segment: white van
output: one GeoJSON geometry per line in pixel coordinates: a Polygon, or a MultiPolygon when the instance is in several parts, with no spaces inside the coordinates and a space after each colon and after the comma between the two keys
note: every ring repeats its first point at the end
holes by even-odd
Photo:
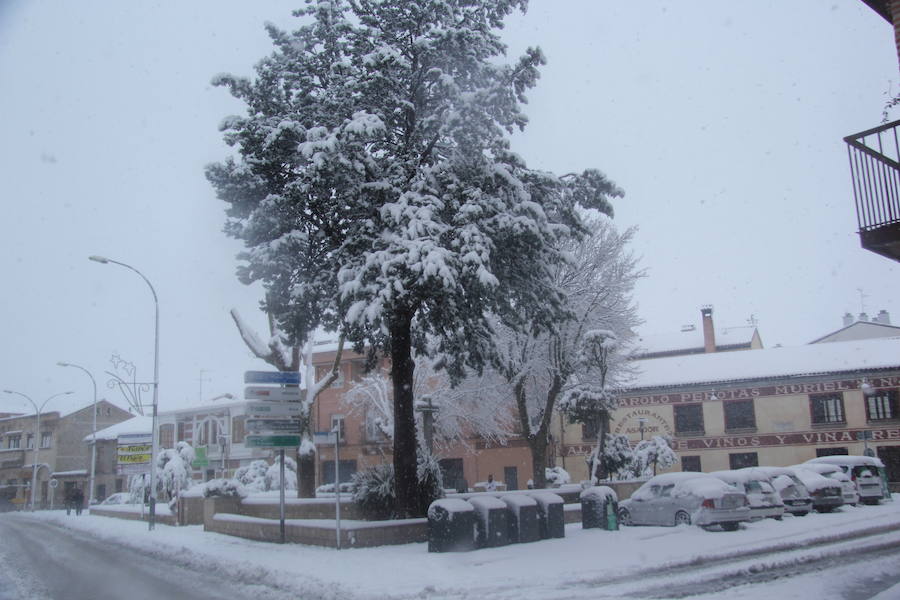
{"type": "Polygon", "coordinates": [[[808,460],[807,464],[826,464],[839,466],[845,474],[849,476],[856,486],[861,502],[868,504],[877,504],[884,498],[883,479],[880,475],[885,466],[880,459],[873,457],[849,455],[833,455],[808,460]]]}

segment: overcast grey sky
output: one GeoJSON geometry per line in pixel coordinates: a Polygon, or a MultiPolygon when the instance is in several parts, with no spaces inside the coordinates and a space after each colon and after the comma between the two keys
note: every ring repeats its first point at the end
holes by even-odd
{"type": "MultiPolygon", "coordinates": [[[[532,125],[514,138],[514,147],[532,166],[560,173],[598,167],[625,189],[627,198],[616,203],[618,225],[640,227],[634,246],[649,274],[636,291],[645,333],[667,332],[698,321],[700,305],[714,304],[717,325],[742,325],[753,313],[766,346],[801,344],[839,327],[842,313],[861,311],[860,288],[869,314],[885,308],[900,322],[897,266],[858,247],[844,136],[879,124],[886,93],[896,94],[898,67],[891,26],[858,0],[640,2],[533,0],[528,14],[511,19],[505,33],[512,59],[528,45],[540,45],[549,61],[526,109],[532,125]]],[[[210,77],[224,71],[245,75],[272,48],[261,25],[268,20],[290,29],[297,23],[290,13],[301,1],[83,2],[0,1],[0,195],[3,211],[0,310],[0,388],[21,391],[38,400],[71,388],[77,395],[53,401],[47,408],[67,408],[90,400],[90,381],[80,372],[55,366],[59,360],[79,363],[93,371],[105,396],[109,358],[114,352],[138,364],[142,380],[152,379],[154,306],[144,281],[124,268],[88,262],[87,255],[104,255],[137,267],[155,284],[161,304],[160,398],[163,409],[198,403],[202,370],[204,398],[242,390],[242,371],[266,366],[248,355],[227,313],[233,305],[262,330],[266,322],[256,308],[260,290],[243,286],[233,277],[238,244],[222,235],[223,207],[203,177],[203,166],[229,153],[216,127],[223,117],[243,109],[222,89],[209,86],[210,77]]],[[[0,410],[22,408],[11,395],[0,395],[0,410]]]]}

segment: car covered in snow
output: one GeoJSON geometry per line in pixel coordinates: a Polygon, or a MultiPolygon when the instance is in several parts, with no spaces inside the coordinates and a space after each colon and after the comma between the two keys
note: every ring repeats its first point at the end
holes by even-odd
{"type": "Polygon", "coordinates": [[[750,516],[752,520],[767,518],[781,519],[785,511],[785,506],[780,496],[772,485],[768,475],[760,470],[751,469],[726,470],[711,472],[711,475],[718,478],[739,491],[743,492],[747,497],[750,509],[750,516]]]}
{"type": "Polygon", "coordinates": [[[844,474],[848,475],[855,485],[861,501],[867,504],[878,504],[884,497],[881,473],[885,466],[879,458],[864,456],[835,455],[812,459],[805,464],[826,464],[840,467],[844,474]]]}
{"type": "Polygon", "coordinates": [[[813,503],[813,509],[820,513],[829,512],[844,505],[844,498],[841,482],[825,477],[813,470],[802,468],[789,467],[792,471],[808,490],[813,503]]]}
{"type": "Polygon", "coordinates": [[[842,492],[844,503],[853,506],[859,503],[859,495],[855,485],[839,466],[823,463],[812,463],[809,462],[798,465],[794,465],[795,468],[801,468],[811,470],[827,478],[839,482],[842,492]]]}
{"type": "Polygon", "coordinates": [[[804,516],[813,510],[813,500],[807,488],[793,470],[786,467],[749,467],[753,469],[757,469],[768,476],[773,486],[780,496],[785,506],[785,511],[795,516],[804,516]]]}
{"type": "Polygon", "coordinates": [[[619,520],[625,525],[658,525],[671,526],[692,524],[704,527],[718,525],[727,530],[737,530],[740,523],[750,519],[750,508],[745,494],[712,475],[696,472],[678,472],[654,476],[634,492],[629,499],[622,501],[619,506],[619,520]]]}
{"type": "Polygon", "coordinates": [[[132,500],[131,494],[126,492],[119,492],[111,495],[104,499],[99,505],[102,506],[129,504],[135,503],[132,500]]]}

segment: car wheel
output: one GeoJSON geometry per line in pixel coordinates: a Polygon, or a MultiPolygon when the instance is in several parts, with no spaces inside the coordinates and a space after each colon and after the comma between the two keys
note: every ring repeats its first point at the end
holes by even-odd
{"type": "Polygon", "coordinates": [[[725,531],[737,531],[739,528],[739,522],[726,522],[721,524],[721,528],[725,531]]]}
{"type": "Polygon", "coordinates": [[[627,525],[629,526],[634,524],[631,519],[630,512],[625,508],[621,508],[618,513],[619,524],[627,525]]]}
{"type": "Polygon", "coordinates": [[[691,525],[691,517],[687,512],[683,511],[678,511],[674,516],[674,526],[683,525],[691,525]]]}
{"type": "Polygon", "coordinates": [[[834,507],[823,507],[825,506],[815,509],[820,513],[828,513],[832,512],[834,507]]]}
{"type": "Polygon", "coordinates": [[[781,515],[777,515],[779,516],[773,516],[772,518],[777,521],[781,521],[783,520],[783,516],[781,515]]]}
{"type": "Polygon", "coordinates": [[[809,513],[807,512],[798,512],[796,513],[792,513],[797,517],[802,517],[807,515],[809,513]]]}

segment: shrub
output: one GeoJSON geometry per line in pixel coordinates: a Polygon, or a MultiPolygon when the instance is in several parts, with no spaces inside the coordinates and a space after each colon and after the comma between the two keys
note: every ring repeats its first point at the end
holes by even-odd
{"type": "MultiPolygon", "coordinates": [[[[354,490],[353,500],[368,519],[386,519],[397,516],[395,512],[396,500],[393,464],[385,464],[376,466],[354,474],[352,481],[354,490]]],[[[417,477],[418,481],[415,506],[417,516],[424,516],[432,502],[444,496],[441,471],[437,460],[431,455],[420,450],[417,454],[417,477]]]]}
{"type": "Polygon", "coordinates": [[[243,485],[233,479],[224,479],[220,478],[211,480],[204,484],[203,491],[203,496],[208,498],[211,497],[233,497],[242,498],[246,497],[247,493],[243,485]]]}

